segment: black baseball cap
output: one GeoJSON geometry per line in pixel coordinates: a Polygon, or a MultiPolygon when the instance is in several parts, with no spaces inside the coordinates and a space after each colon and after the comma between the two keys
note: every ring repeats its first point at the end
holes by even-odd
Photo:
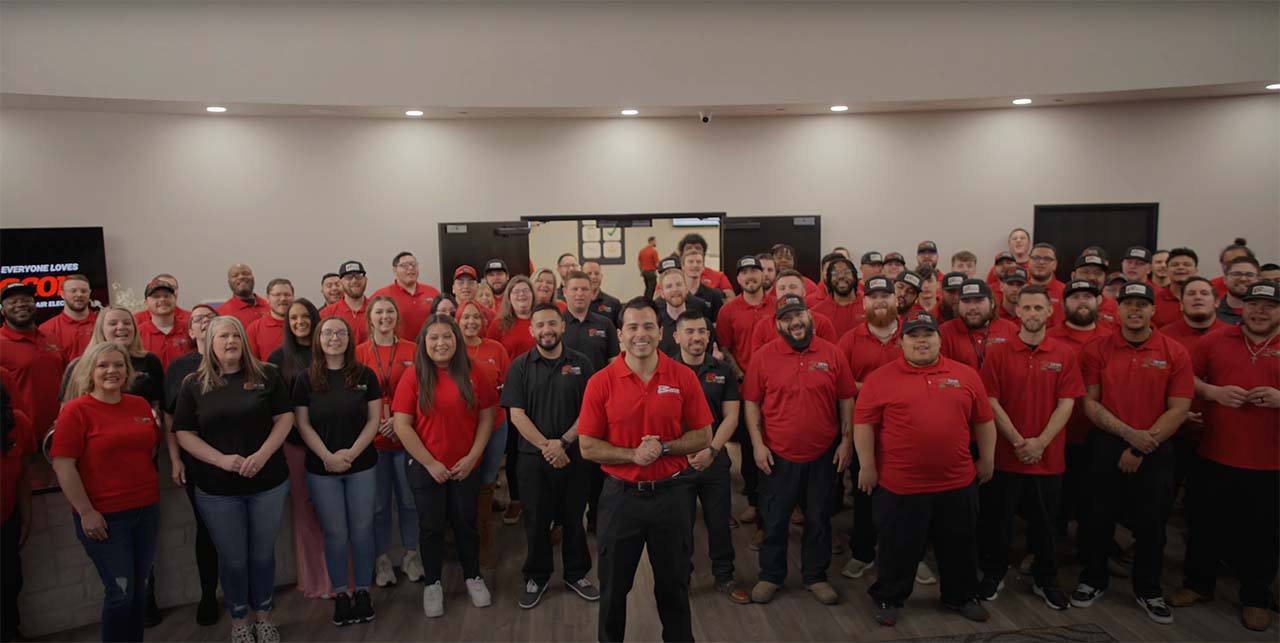
{"type": "Polygon", "coordinates": [[[1009,269],[1000,277],[1001,281],[1007,283],[1016,281],[1024,283],[1024,284],[1028,282],[1028,275],[1026,270],[1020,266],[1016,266],[1009,269]]]}
{"type": "Polygon", "coordinates": [[[807,309],[804,299],[797,295],[789,294],[778,299],[775,314],[775,318],[780,319],[786,314],[795,311],[802,311],[807,309]]]}
{"type": "Polygon", "coordinates": [[[905,266],[906,262],[904,257],[901,253],[895,252],[891,252],[883,256],[885,264],[894,262],[902,264],[905,266]]]}
{"type": "Polygon", "coordinates": [[[900,283],[904,283],[914,288],[918,291],[922,290],[922,281],[919,275],[911,271],[905,271],[896,279],[900,283]]]}
{"type": "Polygon", "coordinates": [[[760,262],[755,255],[746,255],[738,260],[736,266],[738,271],[745,269],[763,269],[760,262]]]}
{"type": "Polygon", "coordinates": [[[1132,298],[1142,298],[1152,303],[1156,300],[1154,290],[1151,285],[1145,282],[1135,281],[1127,281],[1121,287],[1120,291],[1117,296],[1117,301],[1121,301],[1132,298]]]}
{"type": "Polygon", "coordinates": [[[967,279],[967,274],[960,272],[950,272],[943,277],[942,284],[942,289],[945,291],[959,290],[961,286],[967,279]]]}
{"type": "Polygon", "coordinates": [[[22,294],[28,295],[34,298],[36,294],[36,289],[34,285],[20,282],[16,282],[6,285],[0,292],[0,302],[11,296],[22,294]]]}
{"type": "Polygon", "coordinates": [[[674,257],[665,257],[659,261],[658,270],[659,273],[674,269],[679,269],[680,263],[678,259],[674,257]]]}
{"type": "Polygon", "coordinates": [[[873,265],[878,264],[882,265],[885,263],[885,259],[884,255],[877,251],[870,251],[863,254],[860,261],[861,265],[873,265]]]}
{"type": "Polygon", "coordinates": [[[1105,259],[1098,255],[1094,254],[1083,254],[1074,261],[1074,268],[1079,268],[1083,266],[1096,266],[1101,268],[1105,271],[1107,267],[1107,263],[1105,259]]]}
{"type": "Polygon", "coordinates": [[[1113,272],[1108,274],[1106,278],[1105,285],[1109,285],[1118,282],[1123,282],[1127,281],[1122,272],[1113,272]]]}
{"type": "Polygon", "coordinates": [[[1063,295],[1064,299],[1077,292],[1088,292],[1096,296],[1100,294],[1098,288],[1090,281],[1082,279],[1071,280],[1064,288],[1063,295]]]}
{"type": "Polygon", "coordinates": [[[1093,245],[1086,248],[1082,251],[1081,255],[1089,255],[1101,257],[1104,261],[1107,261],[1108,257],[1106,250],[1100,246],[1093,245]]]}
{"type": "Polygon", "coordinates": [[[486,274],[493,271],[498,271],[509,272],[505,261],[498,259],[490,259],[485,264],[483,272],[486,274]]]}
{"type": "Polygon", "coordinates": [[[870,294],[876,292],[896,293],[895,288],[888,278],[881,276],[875,276],[866,280],[864,284],[864,294],[870,294]]]}
{"type": "Polygon", "coordinates": [[[936,319],[931,313],[922,310],[918,310],[909,314],[903,326],[902,334],[906,335],[917,329],[927,329],[938,333],[938,324],[936,319]]]}
{"type": "Polygon", "coordinates": [[[1259,281],[1250,286],[1245,295],[1240,298],[1245,301],[1258,300],[1270,301],[1280,303],[1280,285],[1272,281],[1259,281]]]}
{"type": "Polygon", "coordinates": [[[1136,259],[1150,263],[1152,259],[1152,254],[1150,250],[1142,246],[1130,246],[1125,252],[1123,256],[1124,259],[1136,259]]]}
{"type": "Polygon", "coordinates": [[[367,274],[365,268],[361,262],[354,260],[349,260],[342,263],[337,273],[340,278],[352,273],[367,274]]]}
{"type": "Polygon", "coordinates": [[[963,281],[959,289],[959,296],[961,299],[978,297],[985,298],[990,298],[992,295],[989,285],[982,279],[969,278],[963,281]]]}
{"type": "Polygon", "coordinates": [[[170,294],[174,294],[174,288],[169,282],[159,279],[153,279],[146,287],[144,291],[144,297],[150,297],[155,292],[159,290],[167,290],[170,294]]]}
{"type": "Polygon", "coordinates": [[[927,252],[938,253],[937,245],[934,241],[926,240],[919,243],[917,247],[917,253],[927,252]]]}
{"type": "Polygon", "coordinates": [[[999,252],[995,257],[994,262],[995,265],[999,265],[1000,263],[1005,261],[1012,262],[1016,262],[1016,257],[1008,250],[999,252]]]}

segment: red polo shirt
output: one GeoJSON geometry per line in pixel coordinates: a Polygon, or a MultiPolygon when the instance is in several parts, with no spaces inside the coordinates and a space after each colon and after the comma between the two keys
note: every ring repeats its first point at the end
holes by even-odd
{"type": "Polygon", "coordinates": [[[251,323],[246,330],[248,341],[253,354],[260,360],[265,361],[275,349],[279,348],[282,344],[286,321],[282,319],[276,319],[268,314],[251,323]]]}
{"type": "MultiPolygon", "coordinates": [[[[1189,326],[1180,313],[1178,318],[1167,325],[1161,325],[1160,332],[1173,339],[1183,346],[1193,356],[1197,345],[1207,335],[1232,326],[1214,316],[1212,324],[1205,329],[1196,329],[1189,326]]],[[[1191,411],[1203,414],[1209,403],[1207,400],[1196,398],[1192,401],[1191,411]]]]}
{"type": "MultiPolygon", "coordinates": [[[[776,319],[773,313],[757,322],[752,334],[752,355],[766,345],[781,338],[776,329],[776,319]]],[[[835,344],[840,340],[830,319],[823,314],[810,311],[813,319],[814,331],[814,336],[835,344]]]]}
{"type": "MultiPolygon", "coordinates": [[[[1280,469],[1280,409],[1261,407],[1247,403],[1235,409],[1206,401],[1205,429],[1198,451],[1201,456],[1225,465],[1243,469],[1273,471],[1280,469]]],[[[1276,342],[1259,352],[1255,360],[1245,343],[1244,331],[1238,326],[1229,326],[1204,338],[1196,345],[1193,355],[1194,372],[1201,380],[1217,386],[1236,385],[1248,391],[1258,387],[1280,388],[1280,347],[1276,342]]]]}
{"type": "Polygon", "coordinates": [[[639,267],[641,271],[656,271],[659,263],[659,254],[656,248],[647,245],[639,251],[638,257],[639,267]]]}
{"type": "MultiPolygon", "coordinates": [[[[371,340],[356,346],[355,353],[357,360],[372,370],[377,377],[382,395],[382,420],[390,419],[393,415],[392,404],[398,384],[405,372],[413,368],[415,349],[414,343],[398,338],[396,343],[390,346],[375,345],[371,340]]],[[[374,437],[373,444],[378,450],[389,451],[403,450],[403,445],[399,440],[386,437],[379,432],[374,437]]]]}
{"type": "Polygon", "coordinates": [[[914,367],[903,357],[872,372],[864,382],[855,411],[854,424],[871,424],[876,426],[876,462],[880,485],[894,494],[936,493],[962,488],[972,483],[977,473],[970,450],[973,425],[993,420],[993,414],[986,391],[977,372],[963,364],[940,356],[937,362],[927,367],[914,367]]]}
{"type": "MultiPolygon", "coordinates": [[[[1000,277],[996,275],[994,264],[989,270],[986,280],[993,290],[999,291],[1000,277]]],[[[1029,266],[1030,262],[1029,260],[1025,262],[1015,262],[1017,266],[1029,271],[1029,266]]]]}
{"type": "Polygon", "coordinates": [[[719,290],[733,290],[732,286],[724,273],[710,268],[704,267],[700,277],[700,282],[711,288],[719,290]]]}
{"type": "Polygon", "coordinates": [[[415,341],[426,319],[430,314],[430,310],[434,300],[440,293],[437,289],[427,284],[420,282],[416,284],[414,293],[410,293],[400,285],[398,281],[393,282],[375,292],[372,297],[383,296],[391,297],[397,304],[400,317],[400,326],[399,333],[401,338],[411,341],[415,341]]]}
{"type": "Polygon", "coordinates": [[[825,316],[832,321],[837,338],[842,338],[865,320],[864,306],[861,298],[857,298],[852,302],[846,305],[839,305],[833,297],[827,296],[820,299],[812,297],[805,301],[811,311],[825,316]]]}
{"type": "Polygon", "coordinates": [[[1111,326],[1113,331],[1117,330],[1119,322],[1118,303],[1114,300],[1104,297],[1099,297],[1098,316],[1098,324],[1106,323],[1111,326]]]}
{"type": "Polygon", "coordinates": [[[42,440],[58,416],[60,404],[58,394],[65,364],[62,353],[52,339],[38,329],[26,333],[16,331],[7,325],[0,328],[0,369],[8,371],[13,387],[10,391],[13,408],[23,409],[31,419],[33,432],[37,440],[42,440]]]}
{"type": "Polygon", "coordinates": [[[358,310],[352,310],[343,297],[336,302],[325,307],[318,312],[321,320],[333,317],[339,317],[345,320],[350,326],[354,335],[352,339],[357,345],[362,344],[369,339],[369,334],[366,319],[366,313],[368,305],[368,297],[364,300],[358,310]]]}
{"type": "Polygon", "coordinates": [[[1152,423],[1167,410],[1167,397],[1177,397],[1191,399],[1194,395],[1194,379],[1190,357],[1185,348],[1159,331],[1153,331],[1147,341],[1135,349],[1119,332],[1090,342],[1083,350],[1080,357],[1082,373],[1086,386],[1100,385],[1101,389],[1101,402],[1113,415],[1133,428],[1142,431],[1149,430],[1152,423]]]}
{"type": "Polygon", "coordinates": [[[466,456],[474,445],[480,410],[495,406],[499,400],[496,386],[488,369],[478,368],[472,369],[470,378],[476,400],[474,408],[467,408],[454,381],[445,369],[434,366],[436,383],[431,410],[424,413],[419,410],[418,380],[415,369],[411,369],[403,375],[398,384],[393,403],[393,412],[413,415],[416,432],[431,456],[450,469],[462,458],[466,456]]]}
{"type": "MultiPolygon", "coordinates": [[[[505,379],[511,363],[511,359],[503,345],[495,340],[485,338],[476,346],[467,345],[466,349],[473,364],[490,369],[500,395],[505,383],[505,379]]],[[[507,412],[504,407],[498,406],[495,418],[495,429],[507,420],[507,412]]]]}
{"type": "Polygon", "coordinates": [[[880,367],[902,357],[902,345],[900,333],[895,333],[887,342],[883,342],[871,332],[867,324],[864,322],[842,337],[838,344],[839,350],[846,358],[855,382],[863,383],[869,374],[880,367]]]}
{"type": "Polygon", "coordinates": [[[835,344],[820,338],[814,338],[807,349],[798,352],[785,342],[772,342],[756,353],[742,385],[742,399],[760,404],[764,444],[773,452],[788,461],[804,463],[813,461],[827,452],[839,437],[840,423],[838,404],[839,400],[855,398],[857,391],[848,363],[835,344]]]}
{"type": "Polygon", "coordinates": [[[517,317],[510,328],[503,332],[499,321],[495,319],[489,326],[487,336],[490,339],[498,341],[506,350],[509,356],[513,360],[528,351],[534,348],[535,342],[530,330],[530,319],[517,317]]]}
{"type": "MultiPolygon", "coordinates": [[[[1046,337],[1034,350],[1019,339],[992,346],[984,363],[981,375],[989,397],[998,399],[1014,426],[1023,437],[1036,437],[1042,434],[1060,399],[1077,399],[1086,394],[1075,350],[1067,343],[1046,337]]],[[[1016,455],[1010,442],[1002,436],[997,437],[994,465],[997,470],[1021,474],[1054,475],[1065,472],[1065,426],[1046,447],[1039,463],[1023,464],[1016,455]]]]}
{"type": "MultiPolygon", "coordinates": [[[[174,311],[175,327],[188,328],[191,312],[182,308],[175,306],[174,311]]],[[[134,314],[135,322],[139,325],[151,319],[151,315],[150,311],[145,309],[134,314]]]]}
{"type": "MultiPolygon", "coordinates": [[[[655,435],[664,443],[680,438],[685,432],[711,426],[713,418],[700,384],[692,369],[682,366],[659,351],[657,368],[646,385],[628,366],[625,358],[616,360],[588,380],[578,421],[578,434],[606,441],[621,448],[636,448],[644,436],[655,435]]],[[[665,456],[644,467],[631,464],[604,464],[600,467],[605,473],[631,482],[652,481],[669,478],[687,467],[685,456],[665,456]]]]}
{"type": "Polygon", "coordinates": [[[179,326],[175,319],[175,324],[168,334],[161,331],[152,321],[149,320],[138,325],[138,331],[141,342],[145,350],[154,354],[159,358],[163,367],[167,370],[172,361],[196,349],[196,343],[190,336],[186,325],[179,326]]]}
{"type": "Polygon", "coordinates": [[[220,316],[227,315],[236,317],[246,329],[256,320],[270,315],[270,309],[267,301],[263,297],[255,295],[253,304],[248,303],[236,297],[232,297],[217,308],[215,312],[220,316]]]}
{"type": "Polygon", "coordinates": [[[95,323],[98,315],[97,311],[90,310],[88,316],[82,320],[75,320],[68,316],[64,311],[41,324],[39,328],[53,343],[59,347],[64,359],[67,363],[83,354],[90,341],[95,323]]]}
{"type": "MultiPolygon", "coordinates": [[[[21,408],[13,407],[14,425],[8,438],[14,443],[0,458],[0,522],[8,521],[18,506],[18,484],[24,469],[24,458],[38,450],[29,417],[21,408]]],[[[12,381],[7,372],[0,371],[6,390],[12,390],[12,381]]]]}
{"type": "Polygon", "coordinates": [[[985,329],[970,329],[962,318],[956,318],[943,323],[939,329],[941,340],[941,351],[943,356],[961,362],[976,370],[981,368],[985,354],[995,345],[1016,340],[1019,329],[1018,325],[1002,319],[994,319],[985,329]]]}
{"type": "Polygon", "coordinates": [[[1155,326],[1163,328],[1167,325],[1175,323],[1182,319],[1182,314],[1180,300],[1173,294],[1171,289],[1157,289],[1155,296],[1155,311],[1152,319],[1155,326]]]}
{"type": "MultiPolygon", "coordinates": [[[[1117,331],[1113,326],[1106,325],[1099,321],[1095,325],[1094,329],[1085,331],[1072,328],[1064,324],[1048,329],[1047,335],[1070,347],[1074,351],[1078,363],[1083,346],[1096,337],[1109,335],[1117,331]]],[[[1084,412],[1083,393],[1077,400],[1065,430],[1067,444],[1075,445],[1084,443],[1093,425],[1084,412]]]]}
{"type": "Polygon", "coordinates": [[[747,303],[744,296],[738,296],[723,306],[718,315],[715,326],[717,341],[721,347],[730,351],[744,373],[749,366],[753,348],[752,335],[757,324],[762,320],[774,317],[774,308],[765,297],[758,306],[747,303]]]}
{"type": "Polygon", "coordinates": [[[1217,294],[1217,299],[1221,300],[1223,298],[1229,293],[1225,281],[1225,277],[1219,276],[1210,280],[1217,294]]]}
{"type": "Polygon", "coordinates": [[[139,508],[157,503],[159,499],[157,468],[153,460],[153,453],[160,439],[160,430],[147,400],[126,393],[118,403],[106,403],[86,394],[67,402],[59,415],[50,456],[76,458],[76,466],[93,509],[103,514],[139,508]]]}

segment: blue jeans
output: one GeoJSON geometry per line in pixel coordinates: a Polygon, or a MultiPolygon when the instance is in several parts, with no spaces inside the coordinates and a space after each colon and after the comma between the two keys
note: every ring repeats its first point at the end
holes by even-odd
{"type": "Polygon", "coordinates": [[[275,544],[289,489],[287,480],[274,488],[251,495],[225,496],[207,494],[197,487],[195,493],[198,508],[207,526],[218,554],[219,575],[227,608],[233,620],[247,618],[251,603],[255,611],[271,611],[275,576],[275,544]]]}
{"type": "Polygon", "coordinates": [[[88,538],[82,529],[80,515],[74,514],[76,534],[96,568],[104,584],[101,630],[103,641],[143,641],[146,589],[146,580],[154,560],[158,537],[159,516],[158,503],[134,509],[104,514],[108,532],[107,540],[99,541],[88,538]]]}
{"type": "MultiPolygon", "coordinates": [[[[507,441],[509,429],[509,419],[495,428],[486,446],[477,469],[480,484],[494,484],[497,480],[498,474],[501,469],[502,458],[507,453],[507,441]]],[[[514,485],[515,483],[508,481],[509,485],[514,485]]]]}
{"type": "Polygon", "coordinates": [[[307,481],[316,515],[324,534],[324,551],[327,570],[335,594],[348,592],[348,547],[350,547],[352,565],[354,569],[356,589],[368,589],[372,584],[375,553],[373,523],[377,476],[375,467],[355,473],[332,475],[307,474],[307,481]]]}
{"type": "Polygon", "coordinates": [[[406,473],[407,452],[403,450],[396,451],[378,451],[378,460],[375,468],[377,480],[373,520],[373,528],[375,543],[375,555],[379,556],[387,553],[390,548],[391,514],[391,499],[393,491],[396,499],[402,547],[407,551],[416,551],[418,544],[418,520],[412,492],[408,484],[406,473]]]}

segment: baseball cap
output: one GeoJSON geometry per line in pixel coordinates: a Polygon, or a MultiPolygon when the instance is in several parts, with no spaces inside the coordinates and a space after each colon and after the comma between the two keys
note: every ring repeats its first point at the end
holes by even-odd
{"type": "Polygon", "coordinates": [[[1259,281],[1250,286],[1245,295],[1240,298],[1245,301],[1256,300],[1265,300],[1280,303],[1280,287],[1276,282],[1268,281],[1259,281]]]}
{"type": "Polygon", "coordinates": [[[1123,282],[1127,281],[1122,272],[1113,272],[1108,274],[1105,283],[1107,286],[1116,282],[1123,282]]]}
{"type": "Polygon", "coordinates": [[[144,297],[150,297],[155,292],[159,290],[167,290],[170,294],[174,294],[173,286],[168,282],[158,279],[153,279],[146,287],[144,291],[144,297]]]}
{"type": "Polygon", "coordinates": [[[491,271],[499,271],[508,272],[506,263],[500,259],[490,259],[485,263],[484,271],[486,274],[491,271]]]}
{"type": "Polygon", "coordinates": [[[901,253],[895,252],[891,252],[883,256],[885,264],[894,262],[906,265],[905,259],[901,253]]]}
{"type": "Polygon", "coordinates": [[[788,294],[778,299],[776,306],[775,317],[780,320],[785,314],[795,311],[808,310],[803,298],[793,294],[788,294]]]}
{"type": "Polygon", "coordinates": [[[1082,279],[1071,280],[1064,288],[1063,298],[1068,297],[1077,292],[1088,292],[1096,296],[1099,295],[1099,291],[1092,282],[1082,279]]]}
{"type": "Polygon", "coordinates": [[[918,291],[922,290],[922,281],[919,275],[911,271],[904,271],[897,279],[898,282],[906,284],[914,288],[918,291]]]}
{"type": "Polygon", "coordinates": [[[1151,285],[1144,282],[1132,281],[1128,281],[1123,284],[1117,297],[1117,301],[1121,301],[1131,298],[1142,298],[1152,303],[1155,301],[1154,290],[1151,285]]]}
{"type": "Polygon", "coordinates": [[[1123,256],[1124,259],[1136,259],[1150,263],[1152,259],[1152,254],[1150,250],[1141,246],[1130,246],[1125,252],[1123,256]]]}
{"type": "Polygon", "coordinates": [[[959,295],[960,299],[977,297],[986,298],[993,296],[989,286],[984,280],[980,279],[969,278],[964,280],[959,289],[959,295]]]}
{"type": "Polygon", "coordinates": [[[937,246],[935,242],[926,240],[919,243],[917,249],[917,253],[928,252],[937,253],[937,246]]]}
{"type": "Polygon", "coordinates": [[[866,280],[864,284],[864,294],[869,294],[877,292],[895,293],[894,287],[888,278],[880,276],[876,276],[866,280]]]}
{"type": "Polygon", "coordinates": [[[680,263],[678,259],[674,257],[665,257],[659,261],[658,268],[659,273],[674,269],[680,269],[680,263]]]}
{"type": "Polygon", "coordinates": [[[1006,271],[1001,277],[1001,282],[1018,282],[1027,283],[1028,280],[1027,270],[1019,266],[1016,266],[1006,271]]]}
{"type": "Polygon", "coordinates": [[[1105,270],[1107,266],[1107,261],[1100,256],[1092,254],[1083,254],[1074,261],[1074,268],[1078,268],[1084,266],[1096,266],[1105,270]]]}
{"type": "Polygon", "coordinates": [[[961,286],[967,278],[967,274],[960,272],[950,272],[943,277],[942,284],[943,291],[959,290],[961,286]]]}
{"type": "Polygon", "coordinates": [[[477,272],[472,266],[463,264],[455,269],[453,277],[456,280],[463,276],[467,276],[474,280],[477,280],[477,272]]]}
{"type": "Polygon", "coordinates": [[[11,296],[22,294],[28,295],[34,298],[36,294],[36,290],[35,285],[18,282],[7,284],[0,292],[0,302],[11,296]]]}
{"type": "Polygon", "coordinates": [[[917,310],[908,315],[907,319],[903,326],[902,334],[906,335],[917,329],[927,329],[938,333],[938,326],[936,318],[929,312],[921,310],[917,310]]]}
{"type": "Polygon", "coordinates": [[[753,268],[756,269],[763,269],[760,262],[755,255],[746,255],[739,259],[736,265],[737,270],[749,269],[753,268]]]}
{"type": "Polygon", "coordinates": [[[860,264],[867,265],[883,264],[885,261],[884,255],[877,251],[871,251],[864,253],[861,257],[860,264]]]}
{"type": "Polygon", "coordinates": [[[995,257],[994,264],[998,265],[1001,263],[1006,261],[1011,262],[1016,262],[1016,258],[1011,252],[1007,251],[1000,251],[995,257]]]}
{"type": "Polygon", "coordinates": [[[366,270],[361,262],[354,260],[349,260],[342,263],[337,273],[341,277],[353,273],[366,274],[366,270]]]}

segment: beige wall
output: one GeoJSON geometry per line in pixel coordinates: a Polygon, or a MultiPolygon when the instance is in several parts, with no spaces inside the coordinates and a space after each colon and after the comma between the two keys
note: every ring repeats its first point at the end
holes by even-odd
{"type": "MultiPolygon", "coordinates": [[[[1030,226],[1036,203],[1160,202],[1160,246],[1190,245],[1210,257],[1235,236],[1246,236],[1264,259],[1280,259],[1280,95],[1023,110],[716,120],[711,126],[665,119],[458,121],[193,117],[0,109],[0,224],[6,227],[103,225],[111,277],[136,291],[156,272],[171,271],[182,281],[181,301],[226,298],[225,267],[235,260],[253,265],[261,288],[273,276],[292,277],[302,293],[316,295],[320,275],[350,256],[367,262],[372,286],[391,281],[390,256],[407,247],[420,255],[426,280],[438,284],[436,226],[440,221],[505,220],[541,213],[659,212],[725,212],[730,216],[812,213],[823,215],[823,246],[909,251],[923,237],[938,240],[943,256],[967,247],[988,263],[1012,226],[1030,226]]],[[[1204,272],[1218,273],[1211,260],[1204,272]]]]}

